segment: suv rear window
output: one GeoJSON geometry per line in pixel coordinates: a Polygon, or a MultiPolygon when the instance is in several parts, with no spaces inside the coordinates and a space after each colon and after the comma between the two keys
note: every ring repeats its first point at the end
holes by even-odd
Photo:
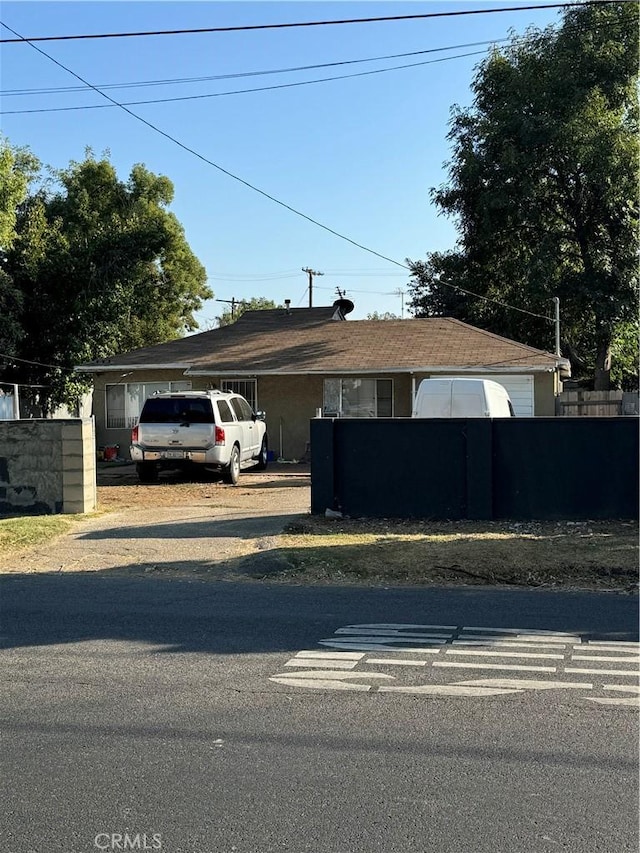
{"type": "Polygon", "coordinates": [[[140,423],[203,423],[210,424],[214,423],[214,419],[211,401],[207,399],[173,398],[154,397],[146,400],[140,416],[140,423]]]}

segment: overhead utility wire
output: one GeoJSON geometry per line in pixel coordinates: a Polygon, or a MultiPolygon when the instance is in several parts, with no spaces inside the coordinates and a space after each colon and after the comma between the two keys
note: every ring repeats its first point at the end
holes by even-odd
{"type": "MultiPolygon", "coordinates": [[[[364,23],[386,22],[453,17],[511,12],[528,11],[563,8],[574,6],[605,5],[617,0],[588,0],[582,3],[557,3],[484,9],[472,9],[455,11],[376,17],[269,24],[243,25],[220,27],[151,31],[127,32],[29,37],[19,37],[12,39],[0,39],[0,43],[9,43],[98,39],[210,33],[296,28],[364,23]]],[[[5,28],[17,35],[9,26],[5,28]]]]}
{"type": "MultiPolygon", "coordinates": [[[[298,216],[356,247],[396,266],[409,270],[407,265],[380,253],[342,234],[307,215],[236,175],[188,146],[118,102],[34,44],[29,44],[33,49],[84,84],[121,109],[135,119],[197,158],[224,174],[298,216]]],[[[443,282],[447,286],[460,292],[533,316],[549,320],[553,322],[553,318],[548,317],[480,295],[454,285],[449,285],[443,282]]],[[[0,24],[20,38],[20,34],[0,20],[0,24]]]]}
{"type": "Polygon", "coordinates": [[[259,92],[298,87],[320,83],[373,75],[395,70],[399,70],[431,64],[444,62],[450,60],[485,54],[485,50],[473,52],[392,67],[306,81],[300,81],[270,86],[223,92],[126,102],[108,104],[82,105],[66,107],[36,108],[32,109],[0,111],[0,115],[7,115],[45,113],[102,109],[118,106],[148,105],[155,104],[208,99],[225,96],[259,92]]]}
{"type": "MultiPolygon", "coordinates": [[[[501,44],[507,42],[516,46],[527,41],[527,36],[519,38],[506,37],[406,52],[396,54],[323,63],[275,69],[269,69],[185,78],[170,78],[129,82],[125,83],[96,84],[99,89],[106,90],[154,87],[158,86],[195,83],[279,74],[312,70],[404,58],[446,51],[501,44]]],[[[3,90],[3,97],[49,94],[64,94],[84,91],[86,86],[69,86],[65,87],[55,87],[3,90]]],[[[618,20],[600,23],[599,28],[607,28],[620,25],[618,20]]],[[[580,25],[571,25],[569,30],[579,32],[585,29],[580,25]]]]}
{"type": "Polygon", "coordinates": [[[58,365],[43,363],[37,361],[33,361],[21,358],[3,353],[0,353],[0,357],[12,362],[19,362],[33,365],[37,366],[48,367],[57,369],[68,370],[68,368],[58,365]]]}
{"type": "MultiPolygon", "coordinates": [[[[400,70],[484,54],[485,51],[475,51],[436,59],[373,70],[312,80],[222,92],[134,101],[123,101],[120,106],[146,105],[196,100],[298,87],[320,83],[373,75],[396,70],[400,70]]],[[[16,110],[0,110],[0,115],[34,114],[112,108],[116,103],[58,107],[50,107],[16,110]]],[[[200,78],[192,78],[198,80],[212,80],[232,77],[253,76],[299,70],[294,68],[277,71],[250,72],[233,75],[220,75],[220,77],[200,78]]],[[[306,68],[322,67],[381,60],[389,57],[380,57],[371,59],[349,60],[343,62],[322,64],[306,68]]],[[[457,48],[452,46],[412,52],[407,54],[398,54],[409,56],[443,51],[457,48]]],[[[506,38],[468,44],[472,47],[476,44],[490,45],[513,40],[506,38]]],[[[85,91],[87,87],[68,87],[59,91],[64,92],[70,91],[77,92],[85,91]]],[[[128,84],[114,84],[103,88],[129,88],[128,84]]],[[[38,90],[33,90],[27,94],[53,94],[56,90],[38,92],[38,90]]],[[[157,85],[163,84],[160,80],[157,85]]],[[[14,94],[20,94],[17,90],[14,94]]]]}
{"type": "MultiPolygon", "coordinates": [[[[157,80],[139,81],[128,83],[95,84],[103,90],[149,87],[153,86],[216,81],[303,71],[403,58],[451,50],[456,50],[489,45],[510,41],[509,37],[503,38],[434,48],[382,56],[339,61],[301,66],[206,76],[187,78],[170,78],[157,80]]],[[[21,96],[43,94],[63,94],[84,91],[86,87],[78,86],[4,90],[2,96],[21,96]]]]}

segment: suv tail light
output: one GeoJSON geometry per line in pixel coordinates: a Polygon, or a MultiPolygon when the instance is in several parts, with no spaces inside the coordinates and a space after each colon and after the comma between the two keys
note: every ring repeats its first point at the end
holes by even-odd
{"type": "Polygon", "coordinates": [[[138,425],[137,425],[132,429],[131,436],[131,442],[133,443],[137,443],[138,441],[138,425]]]}
{"type": "Polygon", "coordinates": [[[224,429],[218,426],[215,426],[215,446],[225,446],[225,433],[224,429]]]}

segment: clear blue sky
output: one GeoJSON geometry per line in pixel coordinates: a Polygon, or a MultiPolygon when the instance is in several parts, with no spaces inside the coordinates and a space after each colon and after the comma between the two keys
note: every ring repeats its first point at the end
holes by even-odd
{"type": "MultiPolygon", "coordinates": [[[[452,104],[469,105],[474,69],[482,54],[372,75],[277,90],[130,107],[136,113],[227,170],[339,232],[399,262],[454,246],[454,224],[439,216],[429,199],[429,189],[447,179],[444,164],[451,152],[446,137],[452,104]]],[[[115,107],[91,110],[2,115],[2,131],[13,145],[26,145],[46,164],[58,169],[83,158],[86,145],[98,155],[107,150],[122,180],[138,162],[171,179],[176,190],[172,209],[183,225],[191,247],[207,269],[209,283],[218,299],[266,297],[279,302],[290,297],[293,306],[307,306],[305,266],[325,273],[314,282],[314,305],[331,304],[339,285],[356,304],[352,319],[362,319],[372,311],[401,313],[401,297],[392,291],[406,288],[407,272],[318,228],[207,165],[115,107]]],[[[559,20],[559,10],[541,9],[461,17],[262,31],[39,43],[39,47],[93,84],[100,85],[234,74],[375,57],[506,38],[511,30],[521,35],[531,25],[542,27],[559,20]]],[[[3,2],[0,18],[23,36],[56,35],[229,26],[410,14],[529,5],[523,2],[458,2],[227,2],[3,2]]],[[[104,103],[94,91],[9,95],[10,90],[78,86],[77,80],[23,43],[2,45],[2,112],[104,103]]],[[[208,94],[354,73],[489,49],[480,45],[441,53],[308,71],[189,83],[107,90],[116,101],[131,101],[208,94]]],[[[227,306],[211,300],[197,316],[204,328],[227,306]]]]}

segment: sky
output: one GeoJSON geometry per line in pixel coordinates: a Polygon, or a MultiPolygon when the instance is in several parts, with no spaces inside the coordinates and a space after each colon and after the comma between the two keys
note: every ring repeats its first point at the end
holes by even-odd
{"type": "Polygon", "coordinates": [[[108,86],[109,97],[122,102],[190,97],[186,100],[128,106],[130,110],[197,153],[191,153],[109,102],[24,42],[2,44],[0,58],[2,132],[13,146],[28,146],[41,162],[57,170],[83,158],[87,146],[98,156],[107,153],[123,181],[137,162],[171,179],[176,193],[171,208],[184,228],[189,245],[205,267],[216,300],[208,300],[195,316],[204,330],[229,306],[221,300],[261,297],[303,308],[309,304],[307,267],[324,274],[313,277],[313,306],[333,304],[339,287],[356,305],[349,319],[364,319],[373,312],[408,316],[408,272],[400,265],[455,246],[455,222],[440,216],[428,192],[446,181],[451,149],[447,137],[452,106],[471,106],[474,71],[494,42],[560,21],[560,9],[520,9],[540,2],[326,2],[32,2],[2,2],[0,38],[15,38],[5,25],[26,37],[187,29],[422,14],[517,7],[517,11],[421,19],[264,30],[41,42],[34,44],[97,88],[108,86]],[[308,221],[224,173],[222,169],[384,258],[368,252],[308,221]],[[100,105],[99,109],[20,113],[16,111],[100,105]],[[309,83],[324,78],[401,67],[347,79],[309,83]],[[335,67],[283,72],[301,66],[350,62],[335,67]],[[227,93],[302,82],[306,85],[234,94],[227,93]],[[353,62],[422,51],[438,51],[378,61],[353,62]],[[181,82],[162,82],[240,74],[249,76],[181,82]],[[150,85],[122,88],[119,84],[143,83],[150,85]]]}

